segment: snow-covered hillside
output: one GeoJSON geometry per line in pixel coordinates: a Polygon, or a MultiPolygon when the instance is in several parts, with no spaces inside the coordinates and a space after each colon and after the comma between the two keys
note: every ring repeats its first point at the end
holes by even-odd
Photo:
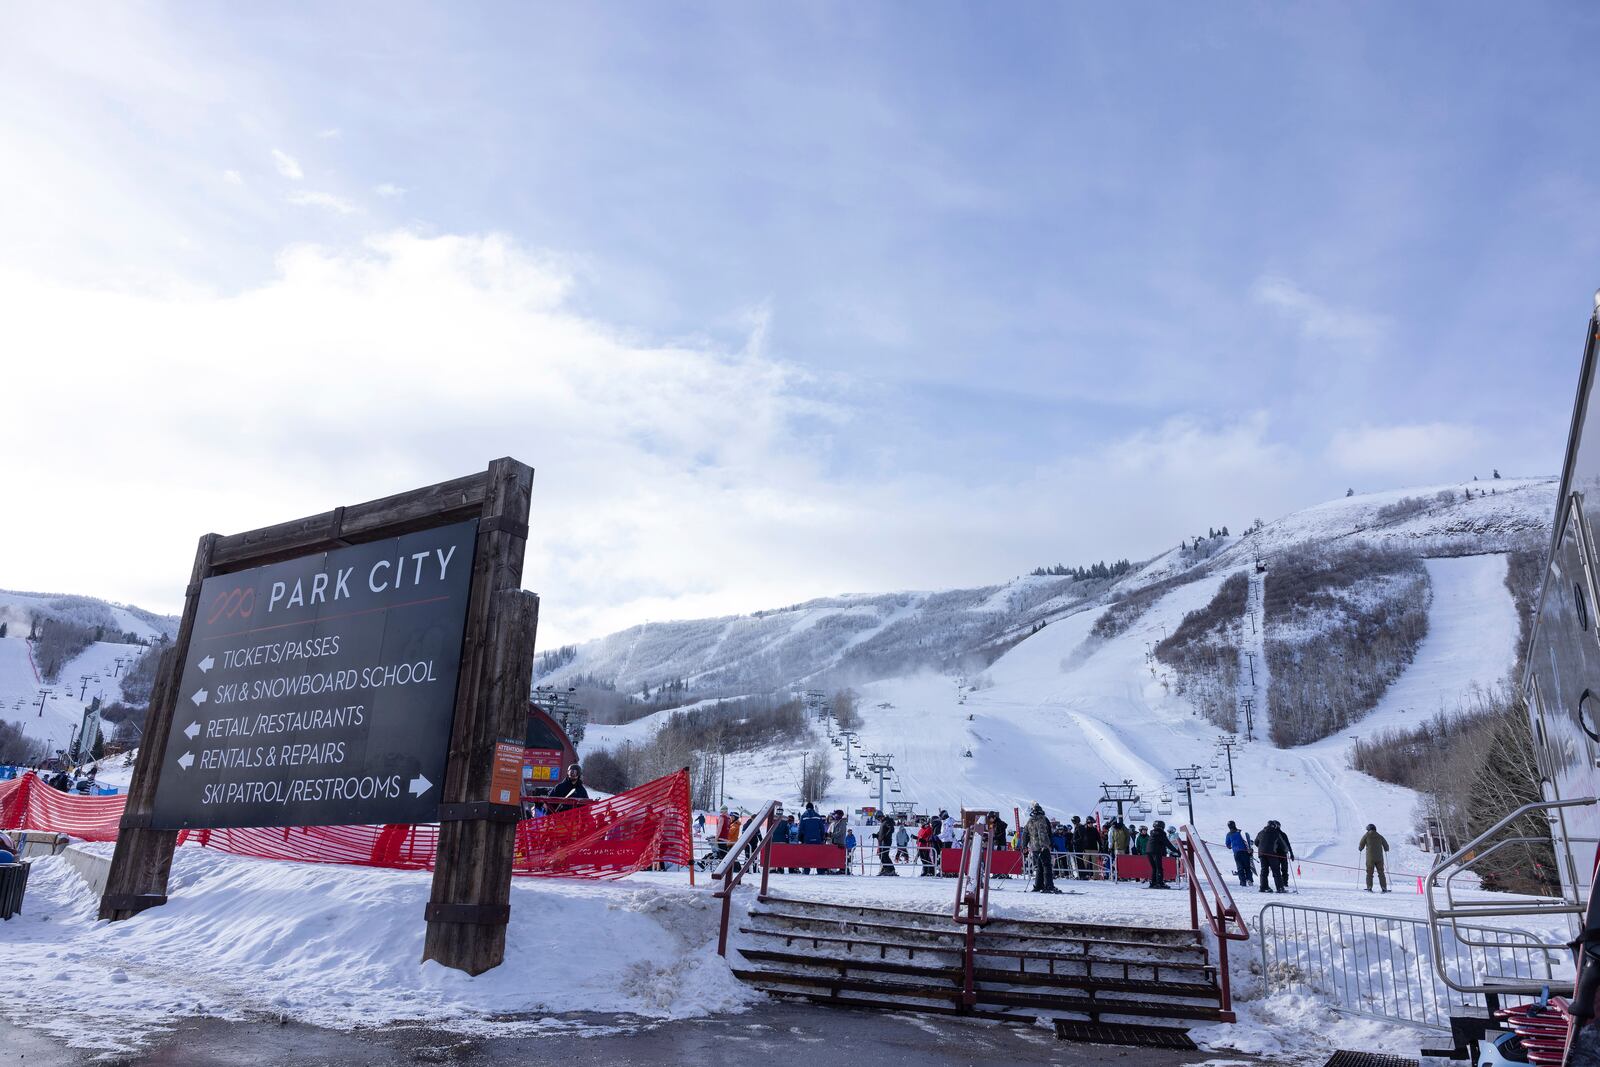
{"type": "Polygon", "coordinates": [[[84,709],[98,697],[103,704],[122,701],[121,681],[125,673],[147,649],[147,644],[124,641],[129,635],[139,642],[155,642],[175,636],[178,619],[82,596],[66,596],[0,591],[0,621],[7,629],[0,641],[0,720],[18,722],[29,737],[46,743],[51,751],[67,747],[81,722],[84,709]],[[36,621],[60,621],[92,631],[102,631],[107,640],[93,641],[61,666],[54,683],[47,679],[46,665],[39,662],[28,636],[36,621]]]}
{"type": "MultiPolygon", "coordinates": [[[[1184,570],[1154,561],[1125,583],[1145,587],[1165,578],[1150,609],[1110,640],[1090,636],[1103,602],[1093,598],[1052,605],[1055,620],[1009,648],[962,692],[953,671],[912,671],[858,685],[862,718],[857,750],[892,755],[895,769],[883,800],[915,802],[919,811],[982,805],[1010,812],[1038,799],[1057,817],[1094,812],[1104,784],[1133,780],[1150,806],[1137,820],[1188,821],[1182,791],[1173,787],[1174,768],[1198,763],[1204,776],[1194,801],[1195,817],[1206,836],[1219,841],[1230,818],[1253,832],[1272,817],[1283,821],[1309,876],[1345,877],[1356,858],[1355,841],[1369,821],[1390,832],[1394,871],[1424,870],[1428,861],[1406,842],[1416,795],[1350,770],[1347,755],[1354,738],[1459,706],[1506,675],[1515,662],[1517,617],[1506,582],[1505,550],[1539,543],[1552,510],[1553,480],[1532,480],[1431,488],[1345,498],[1270,523],[1184,570]],[[1248,610],[1260,613],[1262,580],[1270,587],[1272,554],[1303,543],[1409,545],[1423,552],[1429,584],[1428,631],[1411,662],[1364,721],[1315,745],[1281,750],[1266,739],[1266,674],[1241,673],[1241,691],[1256,695],[1257,739],[1235,751],[1233,771],[1237,795],[1229,795],[1227,767],[1213,749],[1220,730],[1197,715],[1151,650],[1193,610],[1206,606],[1230,574],[1252,575],[1248,610]],[[1428,501],[1425,508],[1393,522],[1378,515],[1406,498],[1428,501]],[[1265,576],[1256,576],[1256,552],[1269,563],[1265,576]]],[[[734,754],[727,765],[727,799],[749,808],[774,795],[792,800],[807,747],[734,754]]],[[[844,776],[842,751],[818,732],[816,744],[836,760],[836,778],[826,803],[848,809],[878,802],[878,783],[844,776]]],[[[583,748],[648,739],[658,723],[646,720],[626,728],[597,731],[583,748]]],[[[586,645],[568,669],[593,670],[606,660],[586,645]]],[[[698,670],[715,670],[714,645],[695,652],[698,670]]],[[[695,676],[664,658],[663,671],[695,676]]]]}

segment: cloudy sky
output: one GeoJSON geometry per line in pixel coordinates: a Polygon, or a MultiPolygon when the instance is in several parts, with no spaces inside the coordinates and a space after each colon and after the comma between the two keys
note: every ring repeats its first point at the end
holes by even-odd
{"type": "Polygon", "coordinates": [[[1357,490],[1557,468],[1600,251],[1592,46],[1600,11],[1581,4],[899,4],[55,5],[0,3],[0,404],[8,444],[0,464],[0,587],[79,592],[175,611],[198,534],[241,530],[467,473],[509,453],[537,468],[526,585],[544,595],[540,644],[587,638],[643,620],[754,610],[829,593],[996,582],[1045,562],[1148,556],[1209,525],[1240,524],[1357,490]]]}

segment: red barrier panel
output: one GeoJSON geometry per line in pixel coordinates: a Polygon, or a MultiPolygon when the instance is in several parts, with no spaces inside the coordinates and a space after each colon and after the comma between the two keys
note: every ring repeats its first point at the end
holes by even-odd
{"type": "MultiPolygon", "coordinates": [[[[1148,881],[1151,874],[1149,857],[1141,855],[1117,855],[1115,859],[1118,879],[1148,881]]],[[[1163,875],[1168,880],[1175,880],[1178,875],[1178,860],[1172,856],[1163,860],[1163,875]]]]}
{"type": "MultiPolygon", "coordinates": [[[[991,875],[1022,876],[1024,856],[1022,851],[1014,850],[993,850],[991,858],[990,871],[991,875]]],[[[940,853],[940,869],[944,875],[954,875],[959,871],[965,849],[947,848],[940,853]]],[[[914,852],[912,860],[916,860],[914,852]]]]}
{"type": "MultiPolygon", "coordinates": [[[[689,777],[683,770],[604,800],[518,823],[513,873],[525,876],[597,878],[617,878],[662,861],[687,867],[692,862],[689,777]]],[[[437,844],[437,824],[377,826],[338,826],[196,830],[182,832],[178,840],[243,856],[303,862],[369,866],[393,869],[431,869],[437,844]]],[[[0,784],[0,827],[52,831],[91,841],[115,840],[126,796],[95,798],[60,793],[30,774],[0,784]]]]}
{"type": "Polygon", "coordinates": [[[775,844],[771,845],[771,865],[773,869],[802,868],[822,870],[842,870],[847,868],[846,850],[843,846],[811,844],[775,844]]]}

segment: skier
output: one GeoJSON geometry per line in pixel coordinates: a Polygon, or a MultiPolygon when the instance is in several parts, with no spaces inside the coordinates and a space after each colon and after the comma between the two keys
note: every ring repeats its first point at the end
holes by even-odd
{"type": "Polygon", "coordinates": [[[928,819],[924,819],[921,823],[917,832],[918,858],[923,867],[919,876],[930,877],[935,875],[932,841],[933,837],[931,823],[928,819]]]}
{"type": "Polygon", "coordinates": [[[845,840],[844,844],[846,851],[847,860],[845,873],[850,874],[850,865],[853,865],[854,857],[857,841],[853,828],[847,828],[845,835],[845,840]]]}
{"type": "Polygon", "coordinates": [[[895,863],[910,863],[909,845],[911,836],[903,823],[896,827],[894,839],[896,849],[895,858],[895,863]]]}
{"type": "Polygon", "coordinates": [[[1290,841],[1277,820],[1271,820],[1256,836],[1256,846],[1260,860],[1260,893],[1269,892],[1269,873],[1278,893],[1286,893],[1288,880],[1288,862],[1294,855],[1290,841]]]}
{"type": "MultiPolygon", "coordinates": [[[[880,866],[879,876],[897,876],[890,850],[896,836],[896,826],[893,817],[886,815],[879,826],[875,836],[878,843],[880,866]]],[[[904,835],[904,828],[899,828],[899,834],[904,835]]]]}
{"type": "Polygon", "coordinates": [[[1165,829],[1164,821],[1158,819],[1153,825],[1149,834],[1146,854],[1149,860],[1151,871],[1149,888],[1162,889],[1168,888],[1165,877],[1164,862],[1167,857],[1177,855],[1177,849],[1171,844],[1165,829]]]}
{"type": "Polygon", "coordinates": [[[1134,841],[1134,855],[1147,855],[1149,835],[1147,827],[1139,825],[1134,841]]]}
{"type": "Polygon", "coordinates": [[[1127,827],[1119,817],[1113,824],[1111,831],[1112,850],[1118,855],[1124,855],[1128,854],[1130,843],[1130,835],[1127,827]]]}
{"type": "Polygon", "coordinates": [[[1376,871],[1383,893],[1389,893],[1385,868],[1385,853],[1389,848],[1388,842],[1377,830],[1375,824],[1369,823],[1366,828],[1366,833],[1358,843],[1358,851],[1365,852],[1366,891],[1370,893],[1373,888],[1373,876],[1376,871]]]}
{"type": "Polygon", "coordinates": [[[936,872],[941,869],[940,856],[943,846],[943,839],[942,832],[944,825],[944,820],[948,818],[947,814],[941,809],[940,813],[934,816],[930,821],[931,838],[930,843],[933,853],[934,868],[936,872]]]}
{"type": "MultiPolygon", "coordinates": [[[[799,843],[807,845],[819,845],[825,843],[826,833],[826,821],[815,809],[814,803],[808,801],[798,821],[799,843]]],[[[801,868],[800,873],[808,875],[812,873],[811,868],[801,868]]]]}
{"type": "Polygon", "coordinates": [[[1055,887],[1050,853],[1052,836],[1050,823],[1040,803],[1036,802],[1030,810],[1029,818],[1024,831],[1034,868],[1034,878],[1033,891],[1042,893],[1059,894],[1059,890],[1055,887]]]}
{"type": "Polygon", "coordinates": [[[1240,885],[1247,888],[1251,885],[1253,871],[1252,850],[1249,836],[1239,830],[1233,819],[1228,821],[1228,833],[1225,838],[1225,844],[1233,853],[1240,885]]]}

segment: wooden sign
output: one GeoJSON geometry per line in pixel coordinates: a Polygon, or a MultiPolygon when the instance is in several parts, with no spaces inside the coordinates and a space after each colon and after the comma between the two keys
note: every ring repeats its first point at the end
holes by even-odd
{"type": "Polygon", "coordinates": [[[174,647],[164,653],[100,911],[103,919],[122,920],[165,902],[178,825],[287,825],[332,819],[393,821],[437,817],[440,830],[423,956],[476,975],[503,961],[518,803],[498,800],[496,745],[524,732],[539,600],[520,589],[533,475],[529,466],[505,457],[478,474],[240,534],[201,537],[174,647]],[[330,660],[338,675],[315,682],[282,668],[289,658],[330,660]],[[400,728],[421,724],[416,738],[394,737],[372,725],[380,716],[400,728]],[[282,630],[266,630],[261,617],[282,611],[282,630]],[[359,612],[384,618],[383,625],[356,621],[359,612]],[[264,776],[269,750],[280,774],[264,776]]]}

